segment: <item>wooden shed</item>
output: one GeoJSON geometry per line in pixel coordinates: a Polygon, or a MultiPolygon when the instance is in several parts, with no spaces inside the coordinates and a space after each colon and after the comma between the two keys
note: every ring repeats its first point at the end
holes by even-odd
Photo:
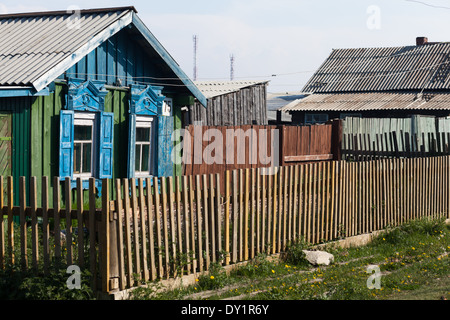
{"type": "Polygon", "coordinates": [[[61,11],[0,15],[0,69],[0,154],[3,176],[12,175],[14,179],[15,194],[18,194],[18,177],[58,177],[62,180],[69,176],[74,187],[77,178],[82,178],[85,188],[90,177],[95,177],[100,192],[102,178],[131,178],[174,175],[181,172],[181,168],[174,165],[171,158],[172,132],[181,126],[181,109],[196,99],[201,104],[206,105],[206,99],[161,44],[141,21],[133,7],[82,10],[76,14],[61,11]]]}
{"type": "Polygon", "coordinates": [[[207,108],[203,107],[201,101],[196,100],[195,104],[189,109],[185,116],[185,123],[188,124],[200,123],[205,126],[221,126],[258,125],[268,125],[267,108],[267,89],[268,81],[216,81],[208,82],[196,81],[195,84],[207,99],[207,108]]]}

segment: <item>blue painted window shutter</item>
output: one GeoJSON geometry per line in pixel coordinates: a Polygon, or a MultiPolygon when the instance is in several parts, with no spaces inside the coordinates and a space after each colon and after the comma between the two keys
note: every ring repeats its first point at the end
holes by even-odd
{"type": "Polygon", "coordinates": [[[173,170],[172,151],[173,147],[172,136],[174,125],[174,118],[167,116],[158,116],[158,150],[157,169],[157,173],[158,177],[166,177],[173,176],[173,170]]]}
{"type": "Polygon", "coordinates": [[[60,110],[60,152],[59,175],[61,179],[68,177],[73,178],[73,159],[74,137],[74,112],[71,110],[60,110]]]}
{"type": "Polygon", "coordinates": [[[136,131],[136,114],[129,114],[129,137],[128,142],[129,140],[128,147],[128,157],[127,170],[128,178],[133,178],[135,175],[135,157],[136,139],[135,135],[136,131]]]}
{"type": "Polygon", "coordinates": [[[113,174],[113,135],[114,117],[114,113],[102,112],[99,118],[100,123],[99,128],[99,175],[99,179],[112,178],[113,174]]]}

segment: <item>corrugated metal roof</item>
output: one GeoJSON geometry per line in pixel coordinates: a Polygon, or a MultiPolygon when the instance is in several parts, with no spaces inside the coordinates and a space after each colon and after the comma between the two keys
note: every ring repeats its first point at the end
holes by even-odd
{"type": "Polygon", "coordinates": [[[182,70],[173,58],[136,15],[137,11],[132,5],[126,7],[106,8],[82,10],[78,12],[64,11],[37,12],[0,15],[0,88],[4,89],[15,87],[32,88],[36,91],[40,91],[108,39],[127,26],[133,25],[169,68],[180,81],[205,107],[206,99],[198,89],[182,70]]]}
{"type": "Polygon", "coordinates": [[[440,93],[427,93],[419,94],[411,92],[403,93],[394,93],[373,92],[369,93],[348,93],[328,94],[316,93],[305,98],[294,101],[279,110],[284,111],[339,111],[350,112],[376,110],[393,110],[397,109],[410,110],[450,110],[450,94],[440,93]]]}
{"type": "Polygon", "coordinates": [[[55,12],[0,15],[0,85],[30,85],[54,66],[71,55],[96,35],[118,20],[133,9],[132,7],[126,7],[115,10],[81,10],[79,17],[75,24],[74,16],[65,11],[55,12]]]}
{"type": "Polygon", "coordinates": [[[277,93],[279,94],[272,93],[268,93],[267,96],[267,107],[268,111],[272,111],[277,110],[285,106],[291,102],[302,98],[307,96],[301,93],[283,93],[285,94],[277,93]]]}
{"type": "Polygon", "coordinates": [[[319,68],[303,88],[303,92],[327,93],[334,92],[388,91],[399,90],[446,89],[450,89],[450,43],[439,43],[430,45],[394,47],[372,48],[338,49],[333,50],[329,56],[319,68]]]}
{"type": "Polygon", "coordinates": [[[237,91],[250,86],[268,83],[268,81],[195,81],[194,83],[198,88],[205,96],[207,98],[211,98],[237,91]]]}

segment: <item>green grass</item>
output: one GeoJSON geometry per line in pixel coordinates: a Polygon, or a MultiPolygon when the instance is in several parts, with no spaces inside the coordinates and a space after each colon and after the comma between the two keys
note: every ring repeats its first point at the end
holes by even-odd
{"type": "MultiPolygon", "coordinates": [[[[381,234],[369,245],[344,249],[329,245],[325,250],[335,255],[335,263],[329,266],[314,268],[305,262],[301,250],[309,246],[302,242],[289,246],[285,260],[279,261],[269,260],[266,256],[260,255],[245,266],[240,266],[227,275],[222,267],[216,265],[209,275],[201,276],[195,284],[186,288],[160,292],[153,291],[152,299],[204,299],[213,300],[237,297],[247,300],[382,300],[409,299],[436,300],[442,297],[450,299],[450,260],[448,254],[450,250],[450,228],[441,220],[424,219],[420,221],[412,222],[396,228],[389,228],[381,234]],[[377,265],[382,273],[380,280],[381,289],[368,289],[367,282],[372,273],[368,273],[367,268],[371,265],[377,265]]],[[[138,290],[131,299],[148,299],[151,288],[138,290]]]]}
{"type": "MultiPolygon", "coordinates": [[[[168,300],[190,299],[195,300],[214,300],[230,298],[265,300],[387,300],[406,299],[435,300],[443,298],[450,299],[450,227],[444,224],[444,220],[432,220],[426,219],[394,228],[389,228],[381,234],[369,245],[344,249],[328,244],[325,250],[335,255],[335,264],[314,269],[305,261],[302,250],[311,246],[303,241],[289,245],[283,260],[275,260],[261,254],[248,263],[238,267],[227,274],[222,266],[213,263],[209,273],[198,277],[197,281],[192,285],[178,289],[166,291],[161,290],[161,283],[155,282],[147,287],[135,290],[131,298],[137,300],[159,299],[168,300]],[[369,265],[377,265],[382,273],[380,289],[368,289],[367,282],[372,274],[366,273],[369,265]]],[[[32,272],[21,272],[19,266],[15,264],[0,271],[0,300],[13,299],[56,300],[94,299],[94,295],[89,286],[90,275],[86,272],[82,275],[82,290],[71,290],[67,288],[66,281],[69,276],[64,269],[53,266],[49,277],[43,277],[41,265],[37,275],[32,272]]]]}
{"type": "MultiPolygon", "coordinates": [[[[90,286],[91,276],[87,268],[81,272],[80,278],[81,282],[81,289],[69,289],[67,285],[67,280],[73,274],[67,273],[67,266],[65,265],[66,253],[66,245],[62,244],[62,251],[61,262],[55,261],[53,255],[54,241],[54,237],[49,237],[49,246],[51,249],[52,263],[48,266],[49,272],[48,276],[44,272],[44,260],[42,247],[39,253],[39,262],[37,270],[33,270],[32,265],[31,253],[32,249],[31,234],[31,228],[27,227],[27,252],[29,268],[24,271],[21,267],[21,250],[19,225],[14,225],[14,248],[15,264],[9,264],[10,253],[6,252],[5,266],[2,270],[0,267],[0,300],[91,300],[95,299],[95,294],[90,286]]],[[[78,248],[77,237],[73,235],[73,260],[75,265],[78,258],[78,248]]],[[[39,242],[42,243],[42,233],[39,229],[39,242]]],[[[89,263],[89,257],[85,255],[85,261],[89,263]]],[[[85,254],[88,252],[86,247],[85,254]]]]}

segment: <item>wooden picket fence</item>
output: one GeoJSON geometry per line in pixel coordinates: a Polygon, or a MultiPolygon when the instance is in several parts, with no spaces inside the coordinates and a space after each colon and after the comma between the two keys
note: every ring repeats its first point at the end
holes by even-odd
{"type": "MultiPolygon", "coordinates": [[[[64,181],[65,208],[61,209],[59,187],[55,188],[54,207],[49,209],[47,198],[48,179],[43,177],[42,208],[36,207],[36,178],[30,178],[30,206],[25,206],[25,178],[20,180],[20,207],[12,207],[12,178],[7,179],[7,203],[0,196],[0,207],[4,216],[0,230],[0,261],[2,265],[20,262],[23,269],[31,268],[41,273],[40,265],[46,273],[52,260],[61,260],[68,265],[75,264],[90,269],[92,276],[92,285],[105,293],[136,287],[142,282],[204,272],[210,269],[213,263],[228,265],[250,260],[260,253],[274,254],[283,252],[290,243],[303,239],[314,244],[371,232],[424,217],[450,216],[450,156],[404,159],[385,159],[361,162],[329,161],[271,168],[252,168],[225,171],[225,190],[221,188],[220,174],[210,174],[160,178],[102,180],[102,208],[95,208],[95,179],[90,179],[90,207],[84,211],[81,188],[71,191],[67,187],[70,181],[64,181]],[[20,245],[14,248],[13,220],[14,215],[20,217],[20,245]],[[115,183],[116,201],[109,201],[111,183],[115,183]],[[77,209],[72,208],[71,192],[76,194],[77,209]],[[64,226],[65,240],[59,237],[64,226]],[[31,241],[25,237],[31,228],[31,241]],[[84,227],[89,230],[86,234],[79,231],[84,227]],[[71,228],[77,226],[78,234],[71,228]],[[42,221],[40,229],[38,219],[42,221]]],[[[55,180],[54,185],[59,186],[59,181],[55,180]]]]}
{"type": "MultiPolygon", "coordinates": [[[[152,181],[139,180],[137,194],[131,189],[131,195],[123,190],[129,190],[129,180],[116,180],[117,199],[112,210],[116,222],[111,222],[112,236],[111,262],[108,278],[113,280],[110,290],[131,288],[140,281],[168,278],[183,274],[200,273],[210,269],[212,263],[227,265],[250,260],[260,253],[273,254],[283,252],[288,244],[303,239],[314,244],[371,232],[423,217],[450,216],[450,157],[442,157],[406,159],[387,159],[375,161],[354,163],[339,161],[311,163],[275,168],[256,168],[227,171],[225,175],[225,190],[221,190],[220,175],[216,174],[162,178],[153,178],[153,186],[158,186],[159,193],[148,189],[152,181]],[[183,257],[187,257],[184,264],[179,264],[183,257]]],[[[137,181],[131,180],[131,185],[135,185],[137,181]]]]}
{"type": "Polygon", "coordinates": [[[415,115],[405,118],[355,118],[349,117],[342,121],[342,139],[341,146],[342,160],[361,161],[374,160],[384,158],[396,158],[403,157],[407,158],[418,157],[422,157],[443,156],[450,155],[450,118],[442,118],[415,115]]]}
{"type": "Polygon", "coordinates": [[[101,261],[98,234],[101,227],[102,208],[96,208],[96,198],[95,179],[89,179],[89,210],[84,209],[82,181],[78,178],[76,190],[72,190],[70,178],[62,181],[56,176],[53,181],[53,209],[49,203],[49,177],[42,177],[41,207],[37,207],[37,177],[30,177],[30,183],[29,206],[27,206],[27,191],[25,177],[21,177],[19,181],[19,206],[14,206],[13,179],[10,175],[6,180],[0,175],[0,209],[2,213],[2,219],[0,219],[0,268],[4,268],[7,264],[12,265],[20,263],[22,271],[32,269],[36,274],[42,272],[47,275],[51,272],[51,264],[57,268],[63,265],[69,266],[75,264],[81,268],[89,268],[92,275],[92,287],[97,289],[99,262],[101,261]],[[73,209],[72,200],[74,192],[76,196],[76,209],[73,209]],[[14,221],[14,217],[19,217],[19,226],[14,221]],[[19,239],[15,239],[15,235],[19,235],[19,239]],[[63,186],[64,194],[60,193],[63,186]],[[6,194],[7,201],[3,201],[6,194]],[[27,238],[31,235],[31,239],[27,238]]]}

